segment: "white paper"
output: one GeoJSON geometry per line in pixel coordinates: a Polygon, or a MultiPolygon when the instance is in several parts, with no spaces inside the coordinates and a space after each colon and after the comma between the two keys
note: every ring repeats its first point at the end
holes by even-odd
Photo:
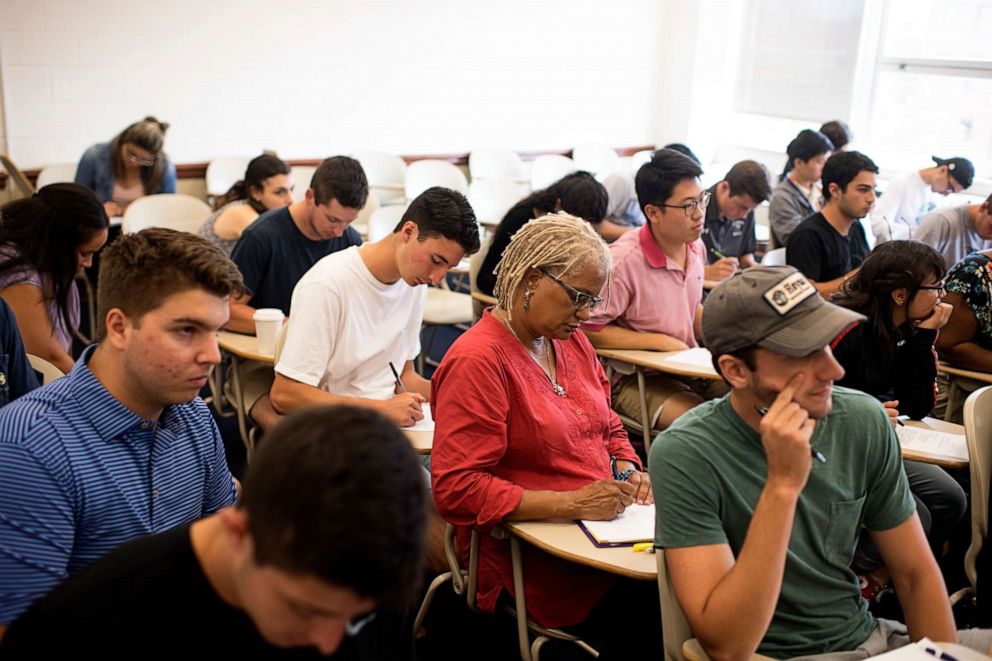
{"type": "Polygon", "coordinates": [[[599,543],[629,543],[653,541],[655,528],[655,504],[643,505],[634,503],[627,507],[624,512],[611,521],[599,521],[581,520],[582,524],[599,543]]]}
{"type": "Polygon", "coordinates": [[[705,348],[698,347],[682,351],[667,357],[666,362],[703,369],[709,371],[713,371],[712,356],[709,350],[705,348]]]}
{"type": "Polygon", "coordinates": [[[969,457],[965,435],[952,434],[907,425],[905,426],[897,426],[896,431],[902,448],[952,457],[963,461],[968,461],[969,457]]]}
{"type": "Polygon", "coordinates": [[[415,425],[407,429],[408,431],[421,432],[433,432],[435,429],[435,424],[432,415],[430,404],[426,403],[421,405],[425,417],[416,423],[415,425]]]}
{"type": "Polygon", "coordinates": [[[936,643],[925,637],[916,642],[905,645],[889,652],[872,657],[872,659],[885,659],[888,661],[938,661],[940,655],[944,650],[936,643]]]}

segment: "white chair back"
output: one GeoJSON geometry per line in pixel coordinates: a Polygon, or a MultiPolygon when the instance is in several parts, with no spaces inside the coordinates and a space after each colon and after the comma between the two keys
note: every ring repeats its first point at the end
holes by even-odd
{"type": "Polygon", "coordinates": [[[411,201],[426,190],[434,186],[440,186],[451,189],[466,195],[469,191],[467,178],[458,167],[446,161],[431,159],[424,159],[410,164],[407,169],[405,183],[406,200],[411,201]]]}
{"type": "Polygon", "coordinates": [[[786,248],[782,247],[783,248],[777,248],[766,253],[761,261],[761,265],[766,266],[782,266],[786,265],[786,248]]]}
{"type": "Polygon", "coordinates": [[[622,165],[621,159],[613,148],[600,144],[587,144],[574,147],[572,156],[576,169],[588,171],[594,175],[606,175],[621,169],[622,165]]]}
{"type": "Polygon", "coordinates": [[[375,195],[381,206],[400,204],[405,203],[404,184],[406,177],[407,165],[405,161],[397,155],[389,153],[372,151],[355,152],[351,156],[360,162],[368,180],[371,194],[375,195]]]}
{"type": "Polygon", "coordinates": [[[665,657],[666,661],[682,661],[682,645],[692,637],[692,632],[677,600],[668,573],[663,549],[655,549],[658,573],[657,578],[661,604],[661,619],[665,657]]]}
{"type": "Polygon", "coordinates": [[[376,242],[392,233],[407,209],[407,205],[388,205],[380,208],[370,215],[368,226],[368,240],[371,242],[376,242]]]}
{"type": "Polygon", "coordinates": [[[977,580],[976,558],[986,539],[988,531],[990,476],[992,476],[992,386],[985,386],[973,392],[965,401],[963,418],[969,454],[972,536],[971,543],[965,555],[965,572],[973,588],[976,588],[977,580]]]}
{"type": "Polygon", "coordinates": [[[478,149],[471,152],[469,156],[469,172],[473,181],[486,178],[509,179],[523,182],[524,170],[523,161],[516,152],[506,149],[478,149]]]}
{"type": "Polygon", "coordinates": [[[531,189],[535,191],[545,188],[578,169],[572,159],[562,155],[551,154],[553,155],[541,155],[534,159],[531,170],[531,189]]]}
{"type": "Polygon", "coordinates": [[[139,198],[130,204],[125,211],[122,221],[122,232],[133,233],[149,227],[163,227],[193,233],[197,233],[201,225],[212,212],[212,208],[200,199],[186,194],[156,194],[139,198]]]}
{"type": "Polygon", "coordinates": [[[309,187],[313,176],[317,168],[314,166],[291,166],[291,175],[294,185],[294,190],[293,197],[295,202],[301,201],[305,198],[306,192],[309,187]]]}
{"type": "Polygon", "coordinates": [[[45,359],[31,354],[27,354],[28,359],[31,367],[42,375],[42,385],[47,384],[65,375],[60,369],[45,359]]]}
{"type": "Polygon", "coordinates": [[[469,187],[468,199],[475,213],[477,220],[481,223],[498,224],[512,206],[528,195],[528,190],[526,185],[510,179],[491,178],[480,180],[473,179],[469,187]]]}
{"type": "Polygon", "coordinates": [[[357,217],[350,225],[365,239],[368,240],[368,229],[370,220],[373,214],[381,208],[376,197],[370,194],[367,200],[366,205],[362,208],[357,217]]]}
{"type": "Polygon", "coordinates": [[[57,183],[66,183],[74,181],[77,168],[77,163],[59,163],[44,166],[39,173],[35,185],[37,189],[50,184],[57,183]]]}
{"type": "Polygon", "coordinates": [[[208,164],[205,175],[207,194],[212,197],[219,197],[225,194],[232,185],[243,178],[248,165],[252,158],[248,156],[228,156],[213,158],[208,164]]]}

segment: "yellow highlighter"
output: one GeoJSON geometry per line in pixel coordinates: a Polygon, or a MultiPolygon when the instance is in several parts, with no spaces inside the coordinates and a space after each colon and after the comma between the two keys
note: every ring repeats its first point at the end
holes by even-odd
{"type": "Polygon", "coordinates": [[[635,543],[631,549],[635,552],[654,552],[654,546],[653,542],[644,542],[642,543],[635,543]]]}

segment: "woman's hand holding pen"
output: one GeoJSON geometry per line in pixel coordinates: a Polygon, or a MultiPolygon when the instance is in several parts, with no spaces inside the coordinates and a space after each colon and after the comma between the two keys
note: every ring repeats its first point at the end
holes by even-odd
{"type": "Polygon", "coordinates": [[[899,418],[899,412],[898,410],[899,400],[890,400],[883,402],[883,406],[887,415],[889,416],[890,423],[895,427],[903,424],[899,418]]]}
{"type": "Polygon", "coordinates": [[[637,489],[632,483],[618,481],[611,478],[593,482],[575,491],[565,493],[571,505],[570,518],[577,519],[600,520],[612,520],[628,506],[634,502],[634,495],[637,489]]]}

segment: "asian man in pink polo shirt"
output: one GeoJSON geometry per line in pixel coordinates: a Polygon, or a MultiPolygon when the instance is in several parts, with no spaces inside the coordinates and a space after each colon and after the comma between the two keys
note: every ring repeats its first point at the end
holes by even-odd
{"type": "MultiPolygon", "coordinates": [[[[709,195],[698,181],[703,169],[695,162],[675,150],[661,149],[638,171],[635,181],[638,200],[648,222],[637,231],[627,232],[610,246],[614,262],[610,281],[601,294],[606,303],[582,328],[595,347],[667,351],[680,350],[698,346],[706,250],[701,238],[709,195]]],[[[717,382],[657,374],[647,376],[647,398],[653,427],[664,429],[681,414],[708,398],[724,393],[714,390],[723,386],[717,382]]],[[[641,417],[636,375],[630,375],[615,383],[613,394],[614,407],[623,414],[636,418],[641,417]]]]}

